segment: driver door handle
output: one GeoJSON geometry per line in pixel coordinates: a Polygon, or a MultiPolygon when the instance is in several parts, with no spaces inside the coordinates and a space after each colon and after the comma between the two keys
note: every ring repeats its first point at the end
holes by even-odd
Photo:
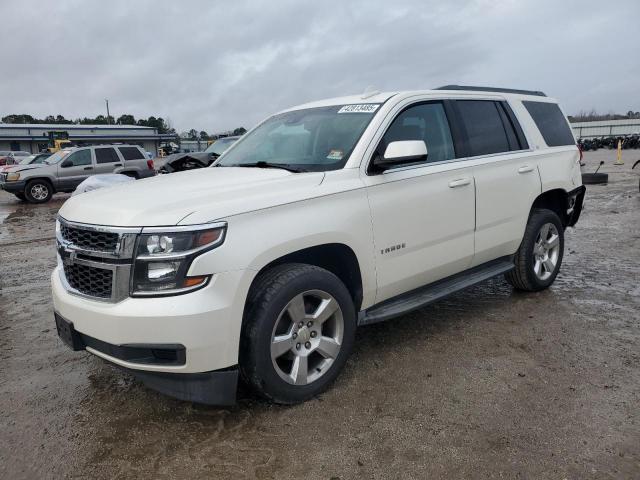
{"type": "Polygon", "coordinates": [[[89,167],[85,167],[84,170],[91,170],[94,168],[90,166],[89,167]]]}
{"type": "Polygon", "coordinates": [[[451,188],[455,188],[465,186],[470,184],[472,179],[468,178],[463,178],[461,179],[454,180],[450,182],[449,182],[448,186],[451,188]]]}
{"type": "Polygon", "coordinates": [[[520,174],[532,172],[534,169],[534,167],[533,166],[525,165],[518,169],[518,173],[520,174]]]}
{"type": "Polygon", "coordinates": [[[122,164],[121,163],[117,163],[113,166],[118,167],[122,167],[122,164]]]}

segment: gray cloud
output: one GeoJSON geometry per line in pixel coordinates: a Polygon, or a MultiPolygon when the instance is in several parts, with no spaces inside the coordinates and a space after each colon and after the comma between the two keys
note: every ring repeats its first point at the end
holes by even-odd
{"type": "Polygon", "coordinates": [[[636,23],[640,15],[638,0],[621,0],[606,9],[597,1],[507,0],[476,0],[447,2],[403,1],[241,2],[185,1],[92,1],[70,0],[44,1],[4,0],[0,6],[0,18],[4,19],[0,34],[0,114],[27,113],[37,116],[60,113],[69,118],[104,113],[104,98],[109,98],[114,116],[129,112],[137,117],[159,115],[170,119],[178,131],[190,128],[218,131],[242,125],[250,127],[266,115],[295,104],[328,97],[362,92],[369,84],[381,90],[422,89],[449,83],[462,83],[540,89],[560,99],[568,113],[595,108],[602,111],[640,110],[638,92],[640,65],[636,23]]]}

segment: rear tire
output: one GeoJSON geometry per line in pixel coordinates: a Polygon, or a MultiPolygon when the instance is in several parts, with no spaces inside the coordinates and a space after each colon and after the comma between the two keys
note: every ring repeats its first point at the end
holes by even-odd
{"type": "Polygon", "coordinates": [[[522,242],[514,258],[515,268],[505,275],[506,280],[517,290],[534,292],[548,288],[554,282],[562,262],[564,246],[564,229],[560,220],[555,212],[545,209],[534,209],[528,221],[522,242]]]}
{"type": "Polygon", "coordinates": [[[27,200],[31,203],[43,203],[48,202],[51,198],[53,194],[53,189],[51,184],[46,180],[35,179],[28,182],[25,189],[25,196],[27,200]]]}
{"type": "Polygon", "coordinates": [[[327,270],[307,264],[286,264],[277,266],[261,275],[251,289],[243,322],[239,361],[242,377],[255,393],[275,403],[293,404],[305,401],[325,391],[339,374],[352,350],[356,326],[355,308],[350,293],[340,279],[327,270]]]}

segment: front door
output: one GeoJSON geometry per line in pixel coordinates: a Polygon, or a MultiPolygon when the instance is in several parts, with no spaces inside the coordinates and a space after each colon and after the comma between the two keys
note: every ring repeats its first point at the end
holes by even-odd
{"type": "Polygon", "coordinates": [[[65,191],[73,191],[81,182],[94,173],[93,163],[91,149],[87,148],[72,153],[61,161],[58,165],[58,190],[65,191]]]}
{"type": "Polygon", "coordinates": [[[442,102],[424,102],[405,109],[394,119],[382,139],[376,154],[381,154],[390,142],[402,140],[424,140],[427,146],[428,154],[426,160],[418,164],[387,170],[383,173],[369,174],[364,178],[370,203],[375,249],[375,257],[378,287],[376,303],[459,272],[469,267],[474,251],[475,201],[473,172],[471,167],[455,160],[456,155],[449,122],[442,102]]]}

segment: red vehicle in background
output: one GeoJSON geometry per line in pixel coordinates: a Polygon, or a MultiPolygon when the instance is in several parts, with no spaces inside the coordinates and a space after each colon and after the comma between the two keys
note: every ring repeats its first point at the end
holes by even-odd
{"type": "Polygon", "coordinates": [[[24,151],[0,151],[0,166],[10,165],[19,163],[22,158],[32,155],[31,153],[24,151]]]}
{"type": "Polygon", "coordinates": [[[8,164],[0,167],[0,173],[12,170],[15,167],[22,165],[42,165],[45,159],[52,155],[52,154],[48,152],[43,153],[35,154],[23,157],[18,157],[13,160],[18,160],[16,163],[8,164]]]}

